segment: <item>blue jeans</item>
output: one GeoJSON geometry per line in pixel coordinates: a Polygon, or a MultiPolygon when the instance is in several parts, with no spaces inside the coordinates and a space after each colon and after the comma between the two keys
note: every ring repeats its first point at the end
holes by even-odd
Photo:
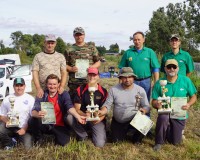
{"type": "MultiPolygon", "coordinates": [[[[151,89],[151,78],[148,78],[140,81],[134,80],[134,83],[142,87],[142,89],[143,87],[146,93],[147,97],[147,98],[150,104],[151,89]]],[[[148,115],[147,116],[151,117],[150,116],[150,112],[146,114],[148,115]]]]}
{"type": "Polygon", "coordinates": [[[32,146],[32,136],[27,132],[23,135],[19,136],[16,132],[21,128],[15,127],[6,128],[6,124],[4,122],[0,122],[0,140],[2,143],[2,145],[3,147],[8,146],[12,146],[12,137],[17,137],[23,144],[25,148],[26,149],[30,149],[32,146]]]}

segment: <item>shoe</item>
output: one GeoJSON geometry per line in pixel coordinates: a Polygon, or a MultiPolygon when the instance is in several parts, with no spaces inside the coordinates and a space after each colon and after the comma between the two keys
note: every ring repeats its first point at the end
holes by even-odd
{"type": "Polygon", "coordinates": [[[12,150],[14,148],[11,146],[6,146],[5,145],[4,150],[12,150]]]}
{"type": "Polygon", "coordinates": [[[161,148],[161,144],[156,144],[153,148],[154,151],[159,151],[161,148]]]}
{"type": "Polygon", "coordinates": [[[78,142],[79,140],[79,142],[88,140],[88,137],[77,137],[78,138],[76,138],[78,142]]]}

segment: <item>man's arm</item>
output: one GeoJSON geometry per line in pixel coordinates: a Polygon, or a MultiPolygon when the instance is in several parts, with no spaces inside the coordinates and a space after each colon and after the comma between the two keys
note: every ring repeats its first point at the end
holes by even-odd
{"type": "Polygon", "coordinates": [[[193,73],[191,72],[185,74],[187,75],[185,76],[189,77],[191,77],[189,76],[193,73]]]}
{"type": "Polygon", "coordinates": [[[184,110],[188,110],[197,100],[197,97],[195,93],[190,99],[188,103],[186,105],[182,106],[183,111],[184,110]]]}
{"type": "Polygon", "coordinates": [[[9,122],[8,121],[8,117],[6,116],[2,116],[1,114],[0,118],[0,122],[1,121],[5,123],[9,122]]]}
{"type": "Polygon", "coordinates": [[[74,104],[75,109],[79,115],[83,116],[87,116],[85,112],[84,114],[84,112],[80,110],[81,106],[81,104],[77,103],[74,104]]]}
{"type": "Polygon", "coordinates": [[[153,72],[154,78],[154,85],[156,81],[159,80],[159,72],[153,72]]]}
{"type": "Polygon", "coordinates": [[[100,60],[96,62],[89,67],[95,68],[99,68],[101,64],[101,61],[100,60]]]}
{"type": "Polygon", "coordinates": [[[67,111],[74,116],[77,120],[79,123],[84,124],[86,123],[86,117],[82,116],[79,115],[76,111],[74,107],[71,108],[67,111]]]}
{"type": "Polygon", "coordinates": [[[60,86],[58,92],[59,90],[59,94],[63,93],[63,91],[64,91],[67,80],[67,72],[64,68],[62,71],[61,69],[61,79],[60,86]]]}
{"type": "Polygon", "coordinates": [[[39,98],[43,98],[42,97],[44,93],[44,92],[40,85],[39,78],[39,72],[35,70],[32,71],[33,75],[33,80],[37,91],[37,95],[39,98]]]}

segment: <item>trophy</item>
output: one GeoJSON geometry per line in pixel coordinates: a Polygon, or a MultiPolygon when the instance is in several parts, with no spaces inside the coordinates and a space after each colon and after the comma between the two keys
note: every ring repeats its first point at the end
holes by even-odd
{"type": "Polygon", "coordinates": [[[167,80],[160,80],[160,83],[162,91],[162,97],[158,97],[158,101],[160,101],[162,106],[162,108],[158,109],[158,114],[167,113],[171,113],[172,109],[171,111],[170,102],[170,97],[168,96],[166,97],[165,93],[169,90],[166,88],[165,87],[167,83],[167,80]]]}
{"type": "Polygon", "coordinates": [[[19,115],[15,110],[14,112],[14,107],[15,97],[9,97],[9,101],[11,106],[10,111],[7,113],[8,117],[8,121],[6,125],[8,127],[19,127],[19,115]]]}
{"type": "Polygon", "coordinates": [[[98,104],[94,105],[94,93],[96,89],[95,87],[89,87],[88,90],[90,94],[90,97],[91,105],[88,105],[86,106],[87,110],[90,114],[90,116],[86,118],[86,121],[96,121],[100,120],[99,116],[98,115],[99,106],[97,105],[98,104]]]}
{"type": "Polygon", "coordinates": [[[141,106],[141,99],[144,98],[140,95],[139,91],[138,94],[135,96],[136,100],[135,108],[137,108],[139,110],[141,106]]]}

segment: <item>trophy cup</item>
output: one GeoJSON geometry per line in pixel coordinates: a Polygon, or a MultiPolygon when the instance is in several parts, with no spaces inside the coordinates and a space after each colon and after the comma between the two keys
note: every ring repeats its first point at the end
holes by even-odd
{"type": "Polygon", "coordinates": [[[140,94],[139,92],[135,97],[136,98],[136,102],[135,107],[136,108],[139,110],[141,106],[141,99],[143,98],[140,94]]]}
{"type": "Polygon", "coordinates": [[[162,106],[162,108],[158,109],[158,114],[167,113],[171,113],[172,109],[171,111],[170,102],[170,97],[168,96],[166,97],[165,93],[169,90],[166,88],[165,87],[167,83],[167,80],[160,80],[160,83],[162,91],[162,97],[158,97],[158,101],[160,101],[162,106]]]}
{"type": "Polygon", "coordinates": [[[10,111],[7,113],[8,117],[8,121],[6,125],[8,127],[19,127],[19,115],[15,110],[14,112],[14,107],[15,97],[9,97],[9,101],[11,106],[10,111]]]}
{"type": "Polygon", "coordinates": [[[100,120],[99,116],[98,115],[99,106],[97,105],[98,104],[94,105],[94,93],[96,89],[95,87],[89,87],[88,90],[90,94],[90,97],[91,105],[88,105],[86,106],[87,110],[90,114],[90,116],[86,118],[86,121],[96,121],[100,120]]]}

